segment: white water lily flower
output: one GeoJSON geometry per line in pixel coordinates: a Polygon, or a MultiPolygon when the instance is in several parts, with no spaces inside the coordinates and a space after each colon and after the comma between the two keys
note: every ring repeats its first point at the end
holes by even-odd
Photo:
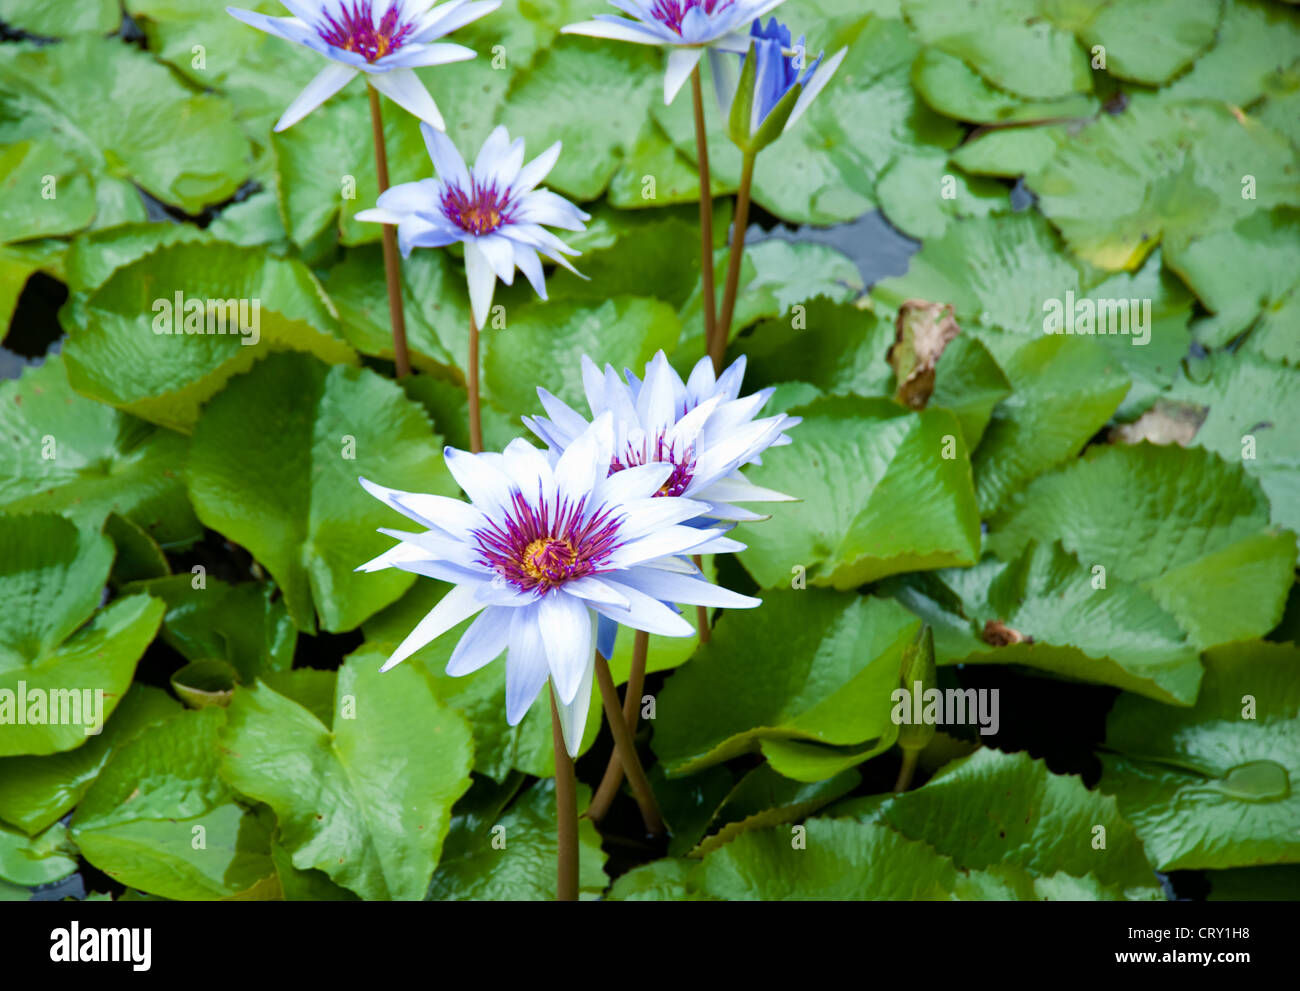
{"type": "Polygon", "coordinates": [[[587,716],[594,670],[594,615],[658,635],[690,637],[695,629],[660,600],[733,608],[755,607],[760,601],[711,584],[674,555],[744,549],[717,530],[682,526],[705,509],[700,503],[680,497],[654,498],[673,472],[673,465],[652,463],[609,475],[614,442],[613,415],[605,414],[573,441],[558,459],[518,438],[501,453],[473,454],[447,447],[446,464],[470,501],[398,491],[360,480],[369,492],[426,529],[422,533],[381,529],[401,542],[357,570],[370,571],[393,567],[449,582],[454,586],[407,636],[382,668],[386,671],[456,625],[478,614],[455,648],[446,670],[452,677],[472,673],[506,651],[507,722],[518,725],[549,678],[554,689],[568,752],[576,756],[587,716]]]}
{"type": "Polygon", "coordinates": [[[541,258],[546,258],[579,275],[564,255],[579,255],[541,225],[582,232],[591,216],[557,194],[536,188],[558,161],[561,145],[558,141],[532,161],[524,165],[524,139],[511,140],[503,125],[494,129],[485,142],[471,171],[447,135],[424,124],[420,126],[438,178],[396,185],[378,196],[377,207],[358,212],[355,219],[397,225],[401,254],[408,257],[413,247],[442,247],[458,242],[463,243],[471,309],[477,327],[486,327],[497,278],[510,286],[517,267],[542,299],[547,299],[541,258]]]}
{"type": "Polygon", "coordinates": [[[706,50],[715,49],[743,54],[749,47],[749,29],[752,22],[779,6],[784,0],[610,0],[611,4],[626,13],[628,17],[600,14],[592,20],[562,27],[562,32],[671,48],[665,80],[665,103],[669,105],[693,71],[706,50]]]}
{"type": "MultiPolygon", "coordinates": [[[[614,415],[615,447],[609,467],[610,475],[654,461],[673,465],[660,494],[693,499],[706,506],[701,515],[711,520],[744,521],[766,518],[733,503],[791,501],[794,497],[752,484],[739,473],[740,466],[760,462],[764,449],[791,443],[784,431],[797,425],[802,419],[783,414],[755,419],[774,392],[770,387],[743,398],[738,397],[746,363],[743,355],[716,378],[709,358],[699,360],[685,383],[660,350],[646,367],[644,383],[628,370],[621,376],[608,364],[603,374],[586,355],[582,360],[583,381],[592,417],[611,411],[614,415]]],[[[588,420],[541,387],[537,390],[547,416],[525,417],[523,422],[555,452],[562,452],[587,430],[588,420]]]]}
{"type": "Polygon", "coordinates": [[[334,63],[317,75],[277,122],[274,131],[285,131],[340,90],[361,72],[373,87],[416,116],[441,130],[446,125],[432,97],[414,72],[414,68],[457,62],[477,57],[473,50],[457,44],[435,42],[449,33],[498,9],[501,0],[453,0],[435,7],[436,0],[377,0],[320,0],[280,0],[294,17],[276,17],[232,7],[225,8],[232,16],[256,28],[319,52],[334,63]]]}

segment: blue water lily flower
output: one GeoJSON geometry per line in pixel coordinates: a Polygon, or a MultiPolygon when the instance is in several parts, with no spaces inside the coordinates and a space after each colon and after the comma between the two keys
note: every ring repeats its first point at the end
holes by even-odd
{"type": "Polygon", "coordinates": [[[560,195],[536,188],[555,165],[562,146],[559,141],[526,165],[524,139],[511,140],[504,126],[495,127],[485,142],[471,171],[447,135],[422,123],[421,128],[437,177],[394,186],[379,196],[376,207],[358,212],[355,219],[397,225],[399,246],[404,257],[415,247],[442,247],[458,242],[463,243],[472,314],[477,328],[486,326],[497,278],[510,286],[516,269],[521,270],[540,297],[547,299],[541,257],[548,259],[579,275],[564,255],[579,255],[542,225],[581,232],[590,216],[560,195]]]}
{"type": "Polygon", "coordinates": [[[764,145],[779,137],[799,119],[835,73],[847,54],[846,47],[827,60],[821,52],[809,64],[803,35],[792,45],[790,29],[772,17],[765,27],[758,19],[751,25],[749,50],[737,61],[725,53],[710,51],[710,64],[719,107],[736,122],[735,110],[748,111],[738,134],[733,133],[733,139],[743,146],[757,136],[771,117],[774,123],[763,136],[764,145]],[[739,77],[744,77],[750,54],[754,58],[752,92],[739,85],[739,77]],[[739,89],[750,96],[749,107],[732,108],[739,89]]]}
{"type": "MultiPolygon", "coordinates": [[[[734,504],[740,502],[790,501],[793,497],[752,484],[738,472],[743,465],[760,462],[763,450],[792,442],[786,432],[802,420],[782,413],[755,419],[775,391],[771,387],[741,398],[739,394],[746,362],[743,356],[715,378],[710,358],[701,358],[685,383],[660,350],[646,366],[644,382],[628,369],[620,376],[610,364],[602,372],[588,356],[582,358],[583,381],[592,418],[611,411],[614,416],[614,452],[608,467],[610,475],[646,463],[669,463],[673,468],[659,495],[686,497],[698,501],[707,520],[750,521],[766,517],[734,504]]],[[[547,416],[524,417],[524,424],[558,454],[588,429],[588,419],[540,386],[537,391],[547,416]]]]}
{"type": "Polygon", "coordinates": [[[357,569],[366,572],[393,567],[452,583],[452,587],[395,650],[382,669],[387,670],[465,620],[477,615],[455,647],[446,669],[451,676],[467,675],[506,652],[507,723],[518,725],[549,678],[553,686],[567,750],[577,755],[592,691],[594,617],[659,635],[691,637],[694,627],[659,600],[732,608],[753,608],[761,601],[714,585],[680,568],[676,554],[690,553],[718,537],[720,531],[682,526],[705,508],[698,502],[680,497],[654,498],[673,472],[671,464],[651,462],[610,476],[607,470],[614,453],[613,415],[608,413],[579,435],[557,459],[517,438],[500,453],[473,454],[448,447],[445,454],[448,469],[469,498],[469,503],[437,495],[403,492],[360,480],[369,493],[426,529],[420,533],[381,529],[400,543],[357,569]]]}
{"type": "MultiPolygon", "coordinates": [[[[750,483],[738,470],[746,464],[760,463],[763,450],[792,442],[785,431],[798,425],[802,419],[782,414],[755,419],[773,393],[771,387],[742,398],[739,393],[746,364],[743,356],[716,377],[709,357],[700,359],[684,383],[661,350],[647,365],[644,381],[627,369],[621,377],[610,364],[602,371],[585,355],[582,360],[582,376],[592,417],[614,415],[614,443],[608,467],[610,478],[648,463],[670,464],[671,470],[653,496],[690,498],[700,507],[699,515],[682,523],[716,534],[690,551],[694,554],[729,553],[745,546],[723,535],[739,522],[766,518],[734,503],[791,501],[794,497],[750,483]]],[[[563,452],[589,429],[586,418],[540,386],[537,393],[548,416],[524,417],[524,424],[547,444],[554,457],[563,452]]],[[[598,623],[597,647],[605,657],[612,656],[618,625],[603,616],[598,623]]],[[[685,574],[702,580],[703,575],[689,559],[681,558],[674,565],[685,574]]],[[[662,599],[666,608],[684,600],[662,599]]]]}
{"type": "Polygon", "coordinates": [[[434,7],[436,0],[328,0],[280,0],[294,17],[276,17],[228,6],[229,14],[256,28],[319,52],[334,62],[315,77],[274,126],[277,132],[285,130],[330,98],[361,72],[373,87],[416,116],[441,130],[446,127],[433,99],[413,69],[475,58],[474,50],[458,44],[434,43],[445,35],[498,9],[501,0],[453,0],[434,7]]]}
{"type": "Polygon", "coordinates": [[[610,0],[611,4],[626,13],[628,17],[604,14],[597,15],[593,20],[565,26],[561,32],[671,48],[665,81],[665,104],[670,103],[696,67],[705,50],[717,49],[742,53],[749,47],[747,30],[752,22],[777,7],[784,0],[610,0]]]}

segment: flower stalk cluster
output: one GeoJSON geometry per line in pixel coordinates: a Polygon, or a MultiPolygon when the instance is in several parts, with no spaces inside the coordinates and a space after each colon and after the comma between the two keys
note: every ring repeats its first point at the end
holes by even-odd
{"type": "Polygon", "coordinates": [[[397,376],[409,374],[399,261],[417,248],[453,248],[463,251],[470,316],[467,385],[471,450],[445,449],[446,465],[467,499],[389,489],[378,480],[360,479],[367,491],[418,528],[381,530],[397,543],[357,570],[399,569],[446,583],[447,592],[394,650],[382,670],[393,668],[454,628],[466,624],[445,670],[454,677],[469,674],[505,655],[505,720],[516,726],[547,687],[555,743],[558,853],[557,898],[577,898],[576,790],[572,760],[580,752],[594,687],[598,687],[616,750],[588,814],[599,822],[626,773],[650,833],[665,829],[633,740],[650,635],[688,637],[698,633],[678,607],[696,606],[700,639],[708,639],[708,610],[754,608],[761,602],[709,582],[701,569],[702,557],[745,549],[729,532],[739,523],[766,519],[746,505],[792,498],[750,483],[740,471],[770,448],[787,444],[798,418],[760,415],[773,390],[740,396],[745,358],[724,369],[721,360],[730,333],[755,157],[798,120],[844,56],[803,64],[803,39],[793,46],[787,28],[760,20],[782,0],[615,0],[624,17],[603,15],[563,31],[667,48],[666,103],[691,79],[700,177],[701,245],[707,351],[684,380],[660,351],[639,374],[583,359],[580,371],[588,409],[582,413],[539,386],[540,413],[523,421],[545,448],[517,437],[498,452],[484,452],[478,393],[478,333],[489,321],[497,280],[511,286],[517,271],[546,300],[545,262],[573,269],[574,251],[551,230],[582,232],[591,216],[564,198],[540,187],[562,153],[559,141],[529,161],[522,141],[495,127],[471,167],[447,135],[441,113],[414,69],[475,58],[474,50],[439,39],[499,7],[493,0],[282,0],[290,18],[230,8],[230,13],[254,27],[314,50],[330,61],[274,125],[277,132],[293,125],[361,74],[368,84],[379,196],[357,219],[381,224],[397,376]],[[744,164],[720,320],[715,318],[710,177],[700,65],[707,52],[728,134],[742,151],[744,164]],[[381,93],[418,118],[434,176],[390,187],[380,101],[381,93]],[[608,664],[620,626],[634,631],[633,669],[621,704],[608,664]]]}

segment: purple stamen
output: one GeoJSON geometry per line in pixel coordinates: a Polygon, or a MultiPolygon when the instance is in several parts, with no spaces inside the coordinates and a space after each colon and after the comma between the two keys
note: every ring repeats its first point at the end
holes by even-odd
{"type": "Polygon", "coordinates": [[[521,493],[515,492],[503,525],[491,520],[485,528],[473,532],[481,553],[480,561],[521,591],[543,594],[568,582],[600,571],[619,544],[620,518],[615,518],[612,510],[605,508],[591,514],[586,513],[586,495],[576,503],[561,499],[553,508],[540,492],[536,506],[528,502],[521,493]]]}
{"type": "Polygon", "coordinates": [[[377,26],[374,21],[373,0],[354,0],[350,7],[345,0],[340,5],[337,15],[322,11],[325,23],[317,28],[319,36],[328,44],[362,56],[370,63],[399,49],[407,40],[414,27],[412,23],[400,24],[401,6],[392,1],[377,26]]]}
{"type": "Polygon", "coordinates": [[[735,0],[655,0],[650,9],[651,15],[680,36],[682,32],[682,23],[689,10],[701,7],[706,15],[712,16],[716,11],[725,9],[733,4],[735,0]]]}
{"type": "Polygon", "coordinates": [[[694,447],[688,447],[679,453],[675,448],[675,443],[667,443],[664,435],[659,435],[654,446],[654,455],[650,457],[649,444],[638,451],[629,444],[621,460],[617,457],[611,460],[608,475],[636,466],[652,463],[668,463],[672,465],[672,473],[654,496],[681,496],[692,480],[696,466],[696,457],[694,447]]]}
{"type": "Polygon", "coordinates": [[[468,233],[479,236],[491,233],[503,225],[513,221],[513,205],[510,200],[509,189],[498,191],[495,182],[481,186],[476,178],[471,178],[469,192],[450,184],[445,186],[441,202],[444,215],[453,223],[468,233]]]}

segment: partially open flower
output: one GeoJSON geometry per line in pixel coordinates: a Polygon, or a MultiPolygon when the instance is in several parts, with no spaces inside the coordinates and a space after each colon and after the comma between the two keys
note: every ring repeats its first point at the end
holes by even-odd
{"type": "MultiPolygon", "coordinates": [[[[592,418],[610,410],[614,416],[614,446],[609,468],[610,475],[644,463],[664,462],[673,466],[658,495],[687,497],[702,503],[702,515],[711,520],[743,521],[765,518],[733,503],[755,501],[790,501],[793,497],[751,484],[739,472],[740,466],[759,462],[765,449],[791,443],[785,431],[797,425],[801,418],[780,414],[755,420],[774,390],[768,388],[740,399],[739,392],[746,362],[743,356],[715,378],[709,358],[700,359],[685,383],[659,351],[647,366],[644,383],[628,370],[621,376],[608,364],[603,374],[586,355],[582,361],[583,378],[592,418]]],[[[541,387],[537,391],[548,417],[523,418],[526,425],[556,453],[562,452],[589,428],[587,419],[541,387]]]]}
{"type": "Polygon", "coordinates": [[[743,150],[756,152],[776,140],[798,120],[829,81],[847,54],[846,47],[826,61],[822,52],[809,63],[803,35],[792,45],[790,29],[772,17],[765,27],[758,19],[752,24],[748,51],[737,61],[726,52],[710,51],[710,65],[720,109],[728,117],[730,138],[743,150]]]}
{"type": "Polygon", "coordinates": [[[542,256],[578,274],[564,255],[579,255],[541,225],[582,232],[589,215],[552,191],[535,189],[556,163],[562,146],[557,142],[525,166],[523,138],[512,141],[502,125],[492,130],[471,171],[447,135],[426,125],[420,126],[438,178],[396,185],[380,195],[375,208],[358,212],[355,219],[397,225],[400,251],[406,257],[414,247],[441,247],[459,242],[463,244],[472,313],[478,327],[486,326],[497,277],[510,286],[517,267],[544,300],[546,293],[542,256]]]}
{"type": "Polygon", "coordinates": [[[760,601],[710,584],[674,556],[704,549],[735,549],[743,546],[720,536],[722,531],[680,525],[701,513],[703,505],[680,497],[655,498],[673,472],[672,464],[651,463],[609,475],[614,441],[612,413],[599,418],[556,459],[518,438],[501,453],[475,454],[448,448],[445,462],[471,502],[383,488],[362,478],[368,492],[428,529],[422,532],[381,530],[401,542],[358,569],[366,572],[393,566],[454,585],[398,647],[383,668],[387,670],[457,624],[477,614],[450,657],[446,673],[455,676],[471,673],[506,651],[507,721],[514,726],[523,718],[549,677],[553,686],[568,751],[576,756],[586,718],[593,677],[593,626],[595,616],[662,636],[691,636],[695,629],[661,600],[735,608],[755,607],[760,601]]]}
{"type": "Polygon", "coordinates": [[[365,73],[370,85],[413,114],[440,129],[446,128],[437,106],[413,70],[420,67],[473,59],[477,53],[463,45],[435,42],[447,34],[498,9],[501,0],[452,0],[434,8],[435,0],[281,0],[293,17],[274,17],[237,8],[227,8],[228,13],[251,26],[312,49],[336,62],[317,75],[277,122],[275,131],[283,131],[329,99],[360,73],[365,73]]]}
{"type": "Polygon", "coordinates": [[[665,104],[670,103],[697,65],[705,50],[714,49],[738,52],[746,51],[749,43],[747,33],[751,22],[777,7],[784,0],[610,0],[611,4],[626,13],[628,17],[602,14],[589,21],[565,26],[561,32],[671,48],[665,82],[665,104]]]}

